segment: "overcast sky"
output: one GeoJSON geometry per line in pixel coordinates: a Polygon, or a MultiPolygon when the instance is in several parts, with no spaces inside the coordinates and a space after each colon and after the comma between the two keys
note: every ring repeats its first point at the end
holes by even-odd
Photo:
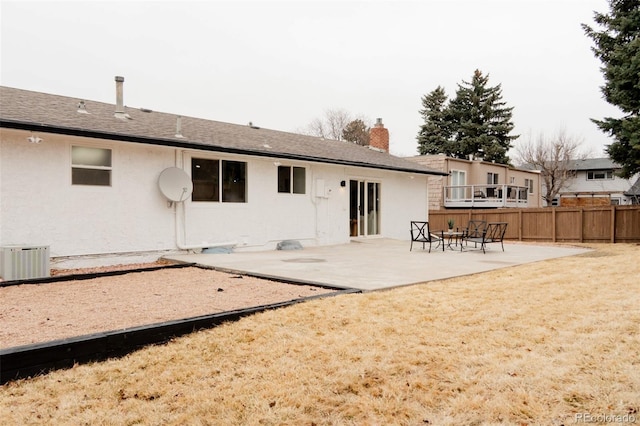
{"type": "Polygon", "coordinates": [[[599,62],[591,52],[592,41],[585,36],[580,23],[593,23],[593,11],[608,12],[607,0],[292,1],[125,1],[44,1],[1,1],[1,85],[115,104],[115,75],[124,76],[124,105],[239,124],[251,122],[260,127],[294,132],[331,109],[342,109],[374,121],[379,116],[390,132],[390,152],[403,156],[416,154],[422,96],[441,85],[452,98],[460,82],[470,80],[475,68],[490,76],[490,86],[501,84],[503,99],[513,110],[514,133],[522,135],[515,145],[543,133],[550,136],[563,129],[570,136],[584,139],[584,145],[598,157],[609,140],[589,119],[620,115],[618,110],[604,101],[599,88],[603,83],[599,62]]]}

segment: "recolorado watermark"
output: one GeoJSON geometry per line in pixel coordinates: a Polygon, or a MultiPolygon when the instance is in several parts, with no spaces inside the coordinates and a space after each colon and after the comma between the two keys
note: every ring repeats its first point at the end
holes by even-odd
{"type": "Polygon", "coordinates": [[[614,423],[625,424],[634,424],[640,419],[634,414],[626,414],[622,415],[612,414],[604,414],[596,415],[588,413],[576,413],[575,416],[575,423],[609,423],[616,424],[614,423]]]}

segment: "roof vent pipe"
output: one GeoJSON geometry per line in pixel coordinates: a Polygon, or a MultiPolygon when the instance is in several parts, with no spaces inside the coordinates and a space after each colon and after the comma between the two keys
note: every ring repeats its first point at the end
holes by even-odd
{"type": "Polygon", "coordinates": [[[123,102],[123,89],[124,77],[120,76],[115,76],[116,86],[116,110],[115,112],[116,116],[120,115],[124,115],[125,113],[123,102]]]}
{"type": "Polygon", "coordinates": [[[175,137],[180,138],[184,138],[181,131],[182,120],[182,116],[177,116],[176,121],[176,132],[175,137]]]}
{"type": "Polygon", "coordinates": [[[83,114],[89,114],[89,113],[86,108],[86,105],[84,100],[80,100],[77,107],[77,112],[83,114]]]}

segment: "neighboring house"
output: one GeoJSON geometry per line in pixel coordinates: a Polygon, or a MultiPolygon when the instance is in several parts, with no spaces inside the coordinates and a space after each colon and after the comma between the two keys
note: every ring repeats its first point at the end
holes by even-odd
{"type": "Polygon", "coordinates": [[[633,186],[627,191],[623,194],[629,199],[630,203],[636,205],[640,204],[640,176],[639,176],[633,186]]]}
{"type": "Polygon", "coordinates": [[[51,257],[117,256],[225,246],[240,250],[273,250],[282,240],[297,240],[304,246],[348,243],[352,237],[409,238],[409,221],[427,219],[427,176],[443,174],[388,153],[388,133],[380,119],[372,130],[371,147],[266,129],[157,112],[146,109],[123,106],[123,78],[116,77],[116,105],[11,88],[0,86],[0,245],[50,246],[51,257]],[[175,202],[159,188],[158,179],[167,168],[172,172],[166,174],[178,191],[175,202]]]}
{"type": "Polygon", "coordinates": [[[409,159],[430,168],[444,172],[447,176],[430,177],[429,182],[429,209],[458,208],[474,208],[541,207],[541,181],[539,172],[511,167],[506,165],[478,160],[467,160],[448,157],[444,155],[421,155],[409,159]]]}
{"type": "Polygon", "coordinates": [[[624,205],[637,203],[637,197],[632,194],[633,180],[620,178],[617,174],[622,168],[608,158],[589,158],[571,161],[569,168],[572,177],[554,200],[552,205],[565,207],[584,206],[624,205]]]}

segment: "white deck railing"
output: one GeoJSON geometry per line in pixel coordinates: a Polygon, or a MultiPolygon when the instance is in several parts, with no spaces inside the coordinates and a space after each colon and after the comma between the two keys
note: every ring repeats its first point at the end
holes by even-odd
{"type": "Polygon", "coordinates": [[[448,186],[444,187],[444,207],[481,208],[520,207],[528,207],[528,188],[519,186],[509,185],[464,185],[460,186],[448,186]]]}

